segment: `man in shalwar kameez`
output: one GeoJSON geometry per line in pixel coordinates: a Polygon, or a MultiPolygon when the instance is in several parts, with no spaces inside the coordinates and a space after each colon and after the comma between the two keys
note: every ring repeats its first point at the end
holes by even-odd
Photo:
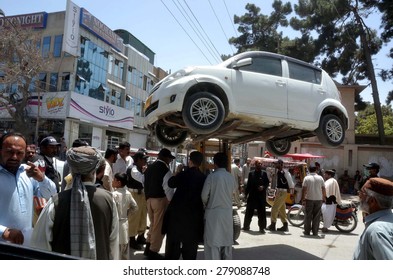
{"type": "Polygon", "coordinates": [[[228,161],[227,155],[223,153],[217,153],[214,157],[214,161],[215,169],[213,173],[209,174],[205,181],[201,196],[205,207],[205,215],[204,219],[205,224],[204,233],[204,252],[206,260],[223,260],[232,259],[233,229],[232,198],[237,184],[231,173],[227,171],[228,161]]]}

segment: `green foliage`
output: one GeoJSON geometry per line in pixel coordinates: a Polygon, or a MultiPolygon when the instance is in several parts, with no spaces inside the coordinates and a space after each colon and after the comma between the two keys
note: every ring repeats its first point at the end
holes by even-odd
{"type": "Polygon", "coordinates": [[[233,37],[228,41],[237,47],[239,53],[250,50],[258,50],[276,52],[280,52],[280,46],[283,39],[282,33],[278,32],[278,26],[287,27],[289,23],[286,17],[292,12],[291,4],[289,2],[283,5],[281,1],[273,1],[274,12],[270,16],[264,15],[260,13],[261,9],[254,4],[247,4],[245,8],[248,12],[241,16],[234,15],[234,23],[239,25],[238,30],[241,34],[238,38],[233,37]]]}
{"type": "MultiPolygon", "coordinates": [[[[373,104],[368,103],[366,108],[358,113],[356,117],[355,124],[355,134],[374,135],[378,135],[378,130],[375,109],[373,104]]],[[[384,125],[385,135],[393,135],[393,111],[391,105],[386,106],[381,106],[382,111],[383,121],[384,125]]]]}
{"type": "Polygon", "coordinates": [[[291,19],[291,26],[303,34],[318,33],[314,41],[318,54],[321,67],[334,77],[339,74],[343,75],[342,84],[353,85],[369,77],[366,61],[360,40],[360,36],[366,32],[366,36],[368,40],[368,45],[371,55],[378,53],[382,46],[382,41],[378,38],[375,30],[372,30],[365,26],[363,21],[359,22],[357,15],[361,15],[365,18],[369,15],[369,10],[353,0],[333,0],[329,1],[321,0],[301,0],[293,6],[297,16],[291,19]]]}

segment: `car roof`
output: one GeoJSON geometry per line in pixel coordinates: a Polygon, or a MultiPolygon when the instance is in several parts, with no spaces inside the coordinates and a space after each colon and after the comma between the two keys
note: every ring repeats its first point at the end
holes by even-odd
{"type": "Polygon", "coordinates": [[[300,64],[313,68],[317,70],[321,70],[322,69],[314,65],[298,59],[287,56],[280,54],[270,52],[262,51],[245,51],[247,52],[240,53],[228,59],[221,64],[228,66],[235,61],[237,61],[245,58],[249,58],[262,56],[266,57],[267,56],[281,59],[300,64]]]}

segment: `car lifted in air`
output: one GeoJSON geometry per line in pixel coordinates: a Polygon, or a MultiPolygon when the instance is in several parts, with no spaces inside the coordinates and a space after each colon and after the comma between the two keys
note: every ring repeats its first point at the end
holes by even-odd
{"type": "Polygon", "coordinates": [[[168,146],[178,146],[189,136],[194,142],[214,137],[224,139],[233,144],[243,143],[255,140],[264,140],[268,151],[279,156],[289,152],[292,141],[317,136],[320,142],[327,147],[337,147],[345,140],[345,132],[348,127],[348,114],[341,102],[341,96],[333,80],[324,70],[303,61],[277,54],[259,51],[252,51],[239,54],[215,66],[188,67],[169,75],[155,85],[145,103],[145,126],[154,133],[162,144],[168,146]]]}

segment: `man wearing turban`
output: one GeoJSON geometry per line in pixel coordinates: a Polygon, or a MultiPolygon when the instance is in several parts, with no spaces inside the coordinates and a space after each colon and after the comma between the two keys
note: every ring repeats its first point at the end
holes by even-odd
{"type": "Polygon", "coordinates": [[[57,194],[51,198],[43,210],[38,220],[33,232],[32,243],[33,247],[89,259],[118,259],[118,245],[119,229],[117,208],[111,193],[103,189],[96,186],[95,181],[96,171],[102,158],[101,154],[97,149],[87,146],[82,146],[69,149],[66,155],[73,179],[71,188],[57,194]]]}

